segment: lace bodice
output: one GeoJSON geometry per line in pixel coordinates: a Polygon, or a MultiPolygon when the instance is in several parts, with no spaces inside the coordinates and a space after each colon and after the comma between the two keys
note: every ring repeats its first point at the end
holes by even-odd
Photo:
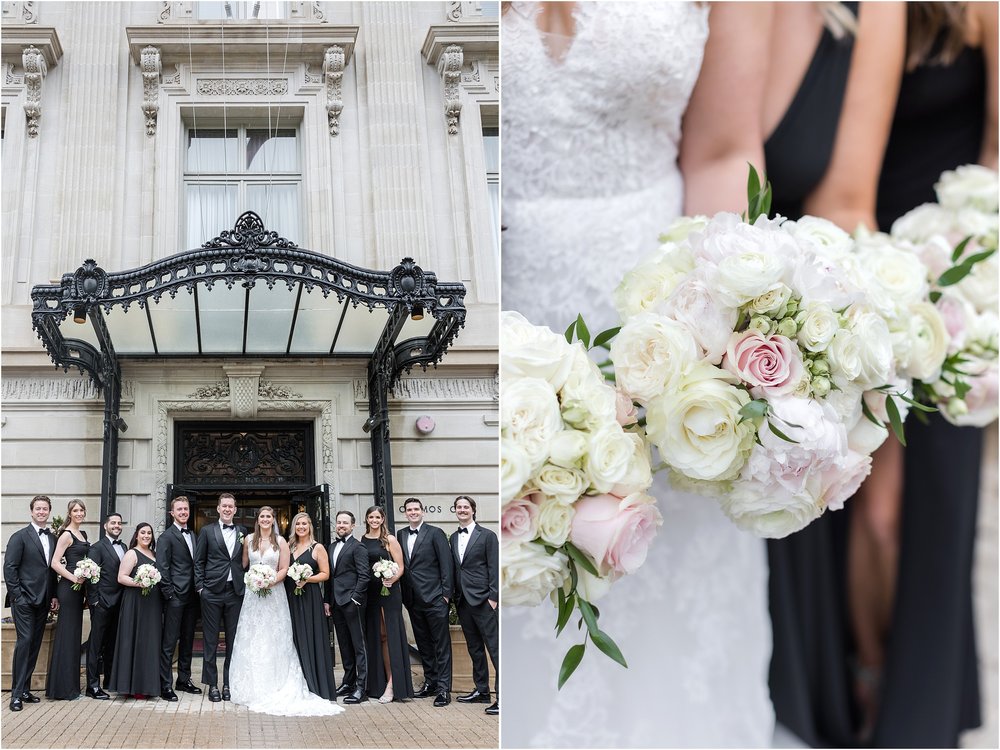
{"type": "Polygon", "coordinates": [[[279,561],[279,550],[272,548],[265,543],[262,547],[260,551],[254,549],[252,538],[249,543],[248,554],[249,561],[251,565],[259,563],[263,563],[277,570],[279,561]]]}

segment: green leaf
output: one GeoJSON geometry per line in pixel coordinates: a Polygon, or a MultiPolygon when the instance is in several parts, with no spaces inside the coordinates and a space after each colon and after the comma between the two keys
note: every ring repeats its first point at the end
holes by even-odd
{"type": "Polygon", "coordinates": [[[963,253],[967,245],[973,237],[971,235],[964,238],[955,248],[951,257],[951,262],[956,263],[963,253]]]}
{"type": "Polygon", "coordinates": [[[761,188],[759,176],[754,166],[748,162],[748,173],[747,192],[748,204],[752,202],[755,197],[760,193],[761,188]]]}
{"type": "Polygon", "coordinates": [[[581,314],[578,314],[576,322],[576,332],[577,336],[583,343],[585,348],[590,349],[590,334],[581,314]]]}
{"type": "Polygon", "coordinates": [[[862,408],[864,416],[868,418],[872,422],[878,426],[884,428],[885,426],[880,420],[876,418],[870,409],[866,401],[862,397],[862,408]]]}
{"type": "Polygon", "coordinates": [[[567,597],[563,589],[559,587],[558,592],[559,601],[558,608],[558,616],[556,626],[557,637],[563,631],[570,618],[574,608],[574,596],[567,597]]]}
{"type": "Polygon", "coordinates": [[[588,602],[577,596],[577,606],[580,611],[583,618],[587,625],[588,630],[592,638],[598,632],[597,619],[596,613],[588,602]]]}
{"type": "Polygon", "coordinates": [[[767,182],[762,196],[760,214],[765,216],[765,217],[770,215],[773,193],[769,182],[767,182]]]}
{"type": "Polygon", "coordinates": [[[963,400],[971,388],[971,384],[964,381],[957,380],[954,384],[956,398],[957,397],[963,400]]]}
{"type": "Polygon", "coordinates": [[[891,395],[887,395],[886,400],[886,409],[892,429],[900,443],[905,447],[906,444],[901,416],[898,409],[891,395]]]}
{"type": "Polygon", "coordinates": [[[930,292],[929,297],[931,303],[935,303],[941,298],[942,294],[940,291],[934,291],[930,292]]]}
{"type": "Polygon", "coordinates": [[[627,662],[616,644],[605,632],[598,630],[597,633],[591,633],[591,639],[599,650],[624,667],[628,668],[627,662]]]}
{"type": "Polygon", "coordinates": [[[896,395],[913,408],[922,411],[930,413],[938,411],[938,409],[934,407],[926,405],[916,400],[905,395],[906,394],[897,393],[896,395]]]}
{"type": "Polygon", "coordinates": [[[568,541],[564,546],[564,549],[570,558],[578,565],[595,577],[599,577],[599,574],[595,566],[588,557],[568,541]]]}
{"type": "Polygon", "coordinates": [[[747,420],[754,420],[762,418],[767,413],[767,402],[761,399],[749,401],[739,411],[740,416],[747,420]]]}
{"type": "Polygon", "coordinates": [[[580,664],[585,651],[585,643],[575,645],[570,648],[565,656],[560,669],[558,683],[558,690],[562,687],[580,664]]]}
{"type": "Polygon", "coordinates": [[[993,255],[997,251],[991,249],[973,255],[963,261],[963,265],[973,266],[978,263],[987,259],[993,255]]]}
{"type": "Polygon", "coordinates": [[[610,348],[606,345],[621,331],[621,325],[604,331],[598,334],[593,341],[593,346],[595,347],[610,348]]]}
{"type": "Polygon", "coordinates": [[[573,335],[577,324],[577,320],[574,320],[565,331],[564,335],[568,343],[572,343],[573,339],[573,335]]]}
{"type": "Polygon", "coordinates": [[[781,439],[794,444],[798,444],[799,441],[794,440],[790,438],[777,428],[772,420],[768,420],[768,426],[771,432],[781,439]]]}
{"type": "Polygon", "coordinates": [[[579,577],[578,572],[575,565],[571,559],[569,566],[570,570],[571,586],[569,594],[571,596],[575,594],[578,586],[579,577]]]}

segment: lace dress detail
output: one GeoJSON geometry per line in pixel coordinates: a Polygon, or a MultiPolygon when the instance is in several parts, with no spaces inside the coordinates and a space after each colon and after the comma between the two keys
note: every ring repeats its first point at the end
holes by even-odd
{"type": "MultiPolygon", "coordinates": [[[[293,640],[288,602],[282,587],[277,585],[267,597],[260,597],[246,588],[233,648],[233,656],[230,672],[232,702],[248,706],[251,711],[281,716],[328,716],[343,713],[343,708],[310,692],[303,674],[293,640]]],[[[251,546],[249,554],[249,564],[264,563],[277,570],[280,552],[271,548],[257,553],[251,546]]]]}
{"type": "MultiPolygon", "coordinates": [[[[503,17],[503,147],[504,171],[503,304],[559,332],[581,311],[593,332],[618,324],[610,294],[626,270],[657,246],[657,237],[682,210],[683,183],[676,163],[682,117],[698,74],[708,30],[708,7],[691,3],[579,3],[576,7],[576,34],[561,64],[550,59],[536,26],[537,4],[515,2],[503,17]]],[[[600,603],[602,629],[616,639],[630,666],[626,671],[589,646],[585,661],[560,692],[555,685],[564,652],[580,638],[574,626],[554,643],[555,610],[545,604],[533,609],[503,608],[504,710],[519,721],[504,725],[504,745],[547,747],[759,747],[771,744],[775,722],[767,682],[771,645],[765,544],[729,523],[712,499],[674,492],[660,474],[650,491],[657,498],[665,523],[643,569],[619,581],[600,603]]]]}

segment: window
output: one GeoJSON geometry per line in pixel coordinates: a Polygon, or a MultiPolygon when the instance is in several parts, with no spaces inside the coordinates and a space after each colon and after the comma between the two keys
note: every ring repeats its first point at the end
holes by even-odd
{"type": "Polygon", "coordinates": [[[196,17],[201,20],[236,20],[259,19],[282,19],[288,17],[288,2],[282,2],[243,1],[235,0],[225,1],[204,0],[195,3],[196,17]]]}
{"type": "Polygon", "coordinates": [[[249,125],[237,127],[193,127],[188,130],[185,172],[186,232],[186,249],[196,248],[222,231],[233,227],[238,216],[249,209],[260,215],[266,228],[294,242],[301,238],[300,209],[300,189],[302,178],[296,129],[292,128],[272,128],[249,125]]]}
{"type": "Polygon", "coordinates": [[[494,245],[496,253],[499,257],[500,219],[500,146],[499,127],[483,126],[483,136],[484,158],[486,170],[486,180],[490,202],[494,245]]]}

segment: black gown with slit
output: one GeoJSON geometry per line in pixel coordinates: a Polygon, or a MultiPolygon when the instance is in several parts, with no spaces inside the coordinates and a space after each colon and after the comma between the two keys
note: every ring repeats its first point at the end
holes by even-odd
{"type": "MultiPolygon", "coordinates": [[[[324,612],[323,583],[308,583],[301,589],[302,595],[296,595],[295,582],[286,576],[285,584],[289,606],[293,639],[303,673],[310,692],[329,700],[336,700],[336,690],[333,660],[330,645],[330,623],[324,612]]],[[[294,557],[292,563],[308,564],[315,573],[319,572],[319,567],[313,555],[314,544],[294,557]]]]}
{"type": "MultiPolygon", "coordinates": [[[[160,661],[162,622],[162,599],[158,584],[144,597],[141,588],[129,586],[122,590],[118,632],[108,690],[128,695],[139,694],[156,697],[160,692],[160,661]]],[[[139,567],[145,564],[156,565],[155,559],[146,556],[136,549],[137,561],[129,576],[134,576],[139,567]]]]}
{"type": "MultiPolygon", "coordinates": [[[[79,697],[81,690],[81,653],[83,608],[87,583],[83,584],[77,592],[72,589],[73,582],[62,577],[57,583],[57,597],[60,604],[50,664],[47,676],[45,694],[48,698],[60,700],[71,700],[79,697]]],[[[71,574],[80,561],[89,555],[90,544],[84,531],[80,531],[84,539],[76,538],[68,528],[61,533],[72,535],[72,542],[65,552],[65,566],[71,574]]],[[[51,543],[57,543],[55,538],[51,543]]]]}
{"type": "MultiPolygon", "coordinates": [[[[386,634],[393,687],[394,701],[414,697],[408,647],[402,613],[402,601],[400,581],[389,587],[389,595],[381,596],[382,580],[373,575],[369,584],[366,604],[365,630],[368,664],[368,696],[375,698],[382,697],[387,685],[381,638],[383,622],[386,634]]],[[[362,537],[362,541],[368,552],[370,569],[379,559],[393,559],[378,539],[362,537]]]]}

